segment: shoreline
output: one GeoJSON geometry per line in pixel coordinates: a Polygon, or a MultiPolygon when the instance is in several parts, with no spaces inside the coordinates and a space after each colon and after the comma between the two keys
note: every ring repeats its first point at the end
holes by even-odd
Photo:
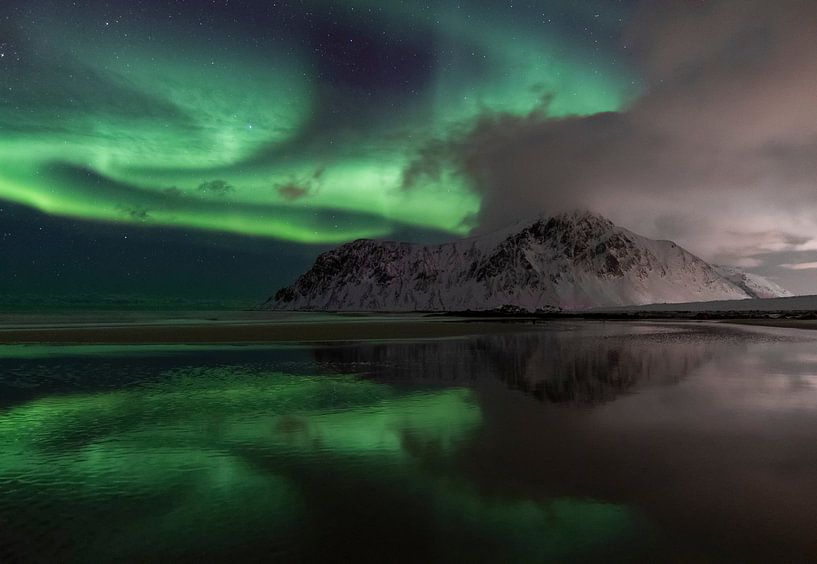
{"type": "Polygon", "coordinates": [[[722,320],[719,322],[723,323],[750,326],[785,328],[807,330],[817,330],[817,319],[768,319],[747,318],[743,319],[722,320]]]}
{"type": "Polygon", "coordinates": [[[718,315],[695,316],[651,315],[563,315],[499,316],[407,315],[401,318],[394,315],[326,318],[289,318],[278,320],[243,319],[198,319],[155,319],[148,322],[116,322],[111,320],[100,323],[48,323],[0,325],[0,345],[41,344],[69,345],[110,344],[261,344],[311,342],[451,338],[532,330],[552,322],[612,321],[617,322],[669,322],[681,324],[693,322],[712,322],[738,325],[808,330],[817,330],[817,319],[803,319],[718,315]]]}
{"type": "Polygon", "coordinates": [[[409,320],[301,322],[297,321],[272,323],[250,322],[179,324],[156,323],[131,325],[24,327],[0,328],[0,345],[19,344],[228,344],[264,344],[333,341],[376,340],[461,337],[504,332],[518,332],[526,322],[532,329],[534,320],[525,322],[492,320],[425,320],[418,318],[409,320]]]}

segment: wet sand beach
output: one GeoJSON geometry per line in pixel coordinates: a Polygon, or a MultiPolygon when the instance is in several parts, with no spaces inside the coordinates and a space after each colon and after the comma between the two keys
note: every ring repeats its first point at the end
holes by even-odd
{"type": "MultiPolygon", "coordinates": [[[[467,318],[432,316],[416,314],[352,315],[308,313],[271,314],[267,312],[221,312],[217,314],[188,312],[183,314],[152,318],[148,316],[86,315],[74,319],[69,316],[50,318],[44,315],[0,318],[0,344],[52,343],[57,344],[107,344],[260,343],[449,338],[503,332],[515,332],[551,322],[551,320],[519,317],[467,318]]],[[[725,320],[709,319],[705,321],[746,325],[817,330],[817,320],[753,318],[740,319],[730,318],[725,320]]],[[[664,321],[679,324],[705,322],[668,317],[664,319],[651,319],[652,323],[664,321]]],[[[644,321],[629,319],[607,319],[607,321],[639,323],[644,321]]],[[[561,317],[559,321],[583,322],[582,318],[561,317]]]]}
{"type": "Polygon", "coordinates": [[[89,323],[51,323],[43,322],[0,325],[0,344],[43,343],[84,344],[163,344],[188,343],[256,343],[436,338],[457,337],[490,333],[519,331],[523,324],[532,324],[534,320],[491,320],[386,316],[379,318],[373,315],[359,318],[321,315],[314,317],[290,317],[280,320],[247,319],[243,320],[229,319],[196,320],[182,319],[128,322],[100,321],[89,323]]]}

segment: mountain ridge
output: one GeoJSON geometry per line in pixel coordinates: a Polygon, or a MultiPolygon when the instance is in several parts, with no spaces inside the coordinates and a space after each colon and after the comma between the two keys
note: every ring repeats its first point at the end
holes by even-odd
{"type": "Polygon", "coordinates": [[[511,307],[529,311],[582,310],[595,307],[752,298],[750,292],[729,281],[712,266],[671,241],[649,239],[616,225],[605,217],[585,210],[577,210],[550,216],[541,214],[492,233],[434,245],[360,239],[321,254],[313,266],[290,286],[281,289],[261,307],[268,309],[283,310],[367,311],[447,311],[488,310],[511,307]]]}

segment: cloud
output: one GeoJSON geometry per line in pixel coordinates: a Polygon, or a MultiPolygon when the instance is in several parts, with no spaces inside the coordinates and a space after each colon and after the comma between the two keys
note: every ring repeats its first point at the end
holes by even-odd
{"type": "Polygon", "coordinates": [[[743,268],[756,268],[764,264],[762,260],[752,257],[747,257],[743,258],[740,258],[731,262],[735,266],[743,268]]]}
{"type": "Polygon", "coordinates": [[[780,267],[791,270],[806,270],[817,269],[817,262],[805,262],[807,263],[784,264],[779,265],[780,267]]]}
{"type": "Polygon", "coordinates": [[[223,180],[218,179],[202,183],[198,187],[198,192],[203,193],[220,196],[225,196],[235,192],[235,188],[227,182],[223,180]]]}
{"type": "Polygon", "coordinates": [[[811,239],[809,240],[797,245],[794,250],[799,251],[817,251],[817,239],[811,239]]]}
{"type": "Polygon", "coordinates": [[[276,187],[276,190],[283,199],[287,201],[296,201],[306,197],[310,194],[310,187],[308,186],[300,185],[296,183],[286,183],[276,187]]]}
{"type": "Polygon", "coordinates": [[[123,215],[124,214],[134,221],[141,222],[146,222],[150,220],[150,212],[148,209],[131,207],[121,205],[117,207],[122,211],[123,215]]]}
{"type": "Polygon", "coordinates": [[[291,179],[285,182],[276,185],[274,188],[280,197],[285,201],[292,202],[302,199],[314,194],[317,191],[325,171],[324,167],[318,167],[310,174],[306,178],[298,179],[291,179]]]}
{"type": "Polygon", "coordinates": [[[173,186],[174,187],[165,188],[162,192],[170,198],[174,198],[176,199],[185,197],[185,192],[177,187],[173,186]]]}
{"type": "Polygon", "coordinates": [[[589,207],[634,230],[653,237],[672,238],[707,259],[745,260],[755,254],[817,249],[817,97],[817,3],[795,0],[771,3],[759,0],[726,0],[718,2],[644,2],[623,41],[643,66],[648,87],[644,95],[623,112],[549,120],[542,111],[526,116],[486,115],[470,132],[433,151],[426,164],[414,164],[414,171],[432,170],[442,151],[474,180],[483,198],[478,230],[487,231],[537,212],[589,207]]]}

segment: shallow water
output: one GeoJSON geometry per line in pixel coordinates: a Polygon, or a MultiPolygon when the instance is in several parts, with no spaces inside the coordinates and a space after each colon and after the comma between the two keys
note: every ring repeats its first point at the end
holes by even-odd
{"type": "Polygon", "coordinates": [[[563,323],[520,327],[520,332],[451,339],[288,346],[0,346],[0,561],[361,560],[388,561],[689,561],[810,560],[817,556],[817,334],[806,331],[731,327],[722,324],[563,323]]]}

